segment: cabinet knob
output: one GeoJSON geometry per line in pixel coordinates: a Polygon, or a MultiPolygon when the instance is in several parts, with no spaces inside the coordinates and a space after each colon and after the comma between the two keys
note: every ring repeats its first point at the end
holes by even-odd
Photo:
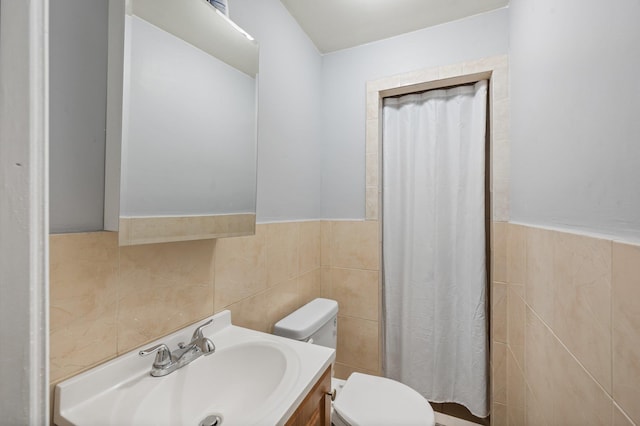
{"type": "Polygon", "coordinates": [[[327,396],[328,394],[331,398],[331,401],[334,401],[336,397],[337,394],[336,389],[334,389],[330,392],[327,392],[327,396]]]}

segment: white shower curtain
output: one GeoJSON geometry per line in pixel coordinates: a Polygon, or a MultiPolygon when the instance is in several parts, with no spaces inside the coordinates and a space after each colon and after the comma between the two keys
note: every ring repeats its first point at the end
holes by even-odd
{"type": "Polygon", "coordinates": [[[384,365],[386,375],[411,386],[432,402],[454,402],[464,405],[476,416],[487,417],[487,371],[488,341],[486,316],[485,195],[485,148],[487,81],[481,81],[476,84],[385,99],[383,111],[383,243],[385,344],[384,365]]]}

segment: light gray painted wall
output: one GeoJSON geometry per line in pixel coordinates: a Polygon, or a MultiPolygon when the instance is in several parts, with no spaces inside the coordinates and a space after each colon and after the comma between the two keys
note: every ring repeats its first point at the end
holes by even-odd
{"type": "MultiPolygon", "coordinates": [[[[261,49],[259,88],[258,194],[257,207],[258,222],[318,218],[320,214],[320,178],[321,158],[320,135],[320,93],[321,57],[312,43],[278,0],[231,0],[229,6],[231,18],[259,40],[261,49]]],[[[89,231],[103,228],[104,133],[106,104],[107,0],[76,1],[70,0],[56,0],[51,7],[51,220],[52,232],[89,231]]]]}
{"type": "Polygon", "coordinates": [[[301,219],[316,219],[320,217],[321,159],[320,107],[322,58],[313,44],[281,3],[277,0],[230,0],[229,5],[230,17],[260,42],[259,104],[258,113],[258,161],[257,222],[279,221],[301,219]]]}
{"type": "MultiPolygon", "coordinates": [[[[306,35],[278,0],[232,0],[229,5],[231,18],[260,41],[260,49],[257,216],[259,222],[325,218],[364,218],[364,161],[365,81],[422,68],[458,62],[507,52],[507,10],[503,9],[355,48],[321,56],[306,35]]],[[[77,5],[70,0],[57,0],[52,12],[52,149],[51,170],[52,228],[55,232],[102,229],[104,116],[106,83],[107,0],[94,0],[77,5]]]]}
{"type": "Polygon", "coordinates": [[[107,60],[107,36],[108,0],[52,0],[50,10],[50,212],[50,232],[71,232],[99,230],[103,229],[104,169],[107,60]]]}
{"type": "Polygon", "coordinates": [[[483,14],[406,34],[392,38],[325,55],[323,59],[322,106],[323,165],[322,170],[322,218],[349,219],[362,219],[365,214],[365,109],[366,81],[424,68],[457,63],[489,56],[508,53],[508,10],[504,8],[483,14]]]}
{"type": "Polygon", "coordinates": [[[511,122],[512,164],[511,217],[515,221],[560,227],[578,228],[608,234],[640,237],[640,84],[637,79],[640,68],[640,24],[640,3],[636,0],[620,0],[613,3],[594,0],[512,0],[510,8],[511,122]]]}

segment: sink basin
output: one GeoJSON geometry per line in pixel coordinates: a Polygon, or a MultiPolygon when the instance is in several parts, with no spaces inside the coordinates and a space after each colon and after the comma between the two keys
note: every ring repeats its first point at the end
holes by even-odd
{"type": "MultiPolygon", "coordinates": [[[[216,353],[201,357],[165,377],[153,377],[149,375],[151,359],[139,357],[136,350],[57,385],[55,393],[54,420],[57,425],[109,425],[124,424],[147,425],[197,425],[208,416],[215,415],[222,419],[221,425],[267,425],[284,424],[315,382],[334,359],[334,350],[278,337],[231,325],[230,313],[226,311],[215,316],[211,332],[205,335],[213,340],[217,348],[216,353]]],[[[193,326],[160,340],[175,348],[180,341],[189,337],[193,326]]]]}
{"type": "Polygon", "coordinates": [[[266,342],[241,344],[220,350],[206,358],[202,358],[163,378],[145,376],[123,386],[112,393],[113,403],[109,424],[197,425],[199,421],[212,414],[221,415],[225,424],[247,424],[259,419],[252,419],[249,407],[261,414],[292,386],[294,374],[285,374],[287,369],[298,368],[298,361],[295,354],[286,354],[281,347],[266,342]],[[137,399],[132,396],[131,389],[135,389],[137,399]]]}

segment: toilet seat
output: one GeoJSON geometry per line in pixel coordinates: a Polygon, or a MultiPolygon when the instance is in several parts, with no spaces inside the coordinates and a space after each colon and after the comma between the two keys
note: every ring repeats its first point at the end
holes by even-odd
{"type": "Polygon", "coordinates": [[[413,426],[424,425],[433,426],[435,422],[434,413],[428,401],[417,392],[409,387],[399,382],[386,378],[357,373],[353,373],[348,379],[333,404],[334,414],[350,426],[369,426],[384,425],[413,426]]]}

